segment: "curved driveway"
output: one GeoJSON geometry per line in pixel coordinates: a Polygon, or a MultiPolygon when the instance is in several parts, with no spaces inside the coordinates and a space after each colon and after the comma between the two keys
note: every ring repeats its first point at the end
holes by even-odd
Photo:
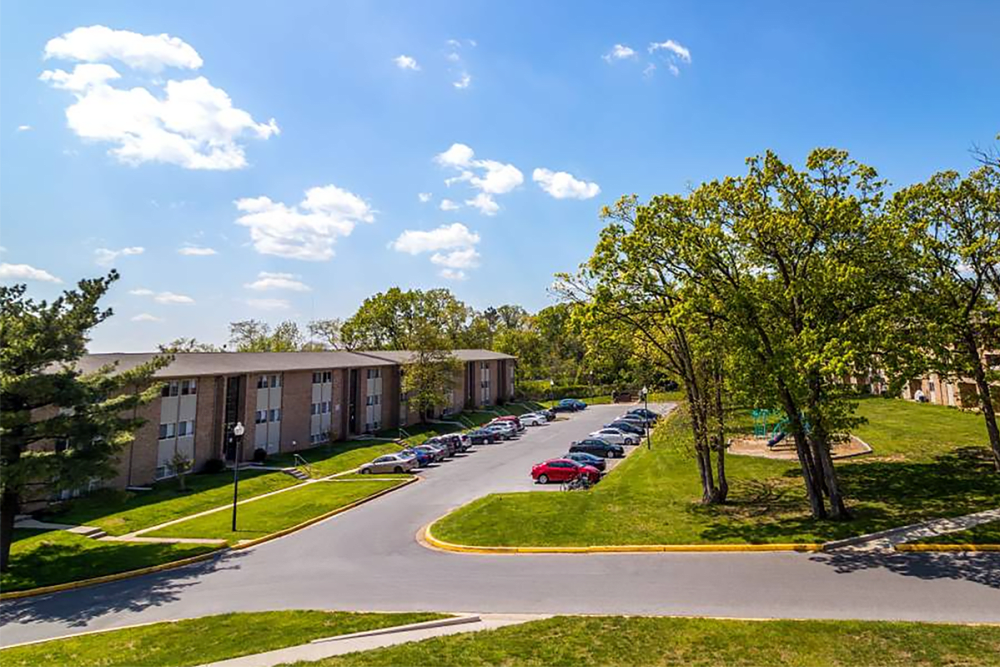
{"type": "Polygon", "coordinates": [[[594,406],[568,419],[530,430],[518,441],[475,448],[470,454],[422,473],[423,481],[287,537],[198,564],[143,577],[41,597],[5,602],[0,607],[2,645],[108,627],[226,612],[302,608],[393,611],[414,610],[437,611],[692,615],[751,617],[896,619],[1000,622],[1000,555],[843,553],[831,554],[767,553],[676,553],[565,555],[478,555],[437,552],[420,546],[413,538],[420,528],[453,508],[490,492],[535,489],[527,475],[532,463],[563,453],[567,444],[611,419],[621,407],[594,406]]]}

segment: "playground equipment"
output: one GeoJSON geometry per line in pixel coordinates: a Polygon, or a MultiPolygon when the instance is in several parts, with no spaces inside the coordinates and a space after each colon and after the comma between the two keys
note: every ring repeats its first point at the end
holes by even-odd
{"type": "Polygon", "coordinates": [[[768,437],[768,432],[771,430],[770,425],[781,413],[779,411],[768,409],[754,409],[752,412],[754,423],[754,437],[759,438],[763,438],[768,437]]]}
{"type": "Polygon", "coordinates": [[[789,422],[788,418],[785,417],[776,423],[767,442],[768,448],[773,447],[782,441],[787,435],[787,429],[789,422]]]}

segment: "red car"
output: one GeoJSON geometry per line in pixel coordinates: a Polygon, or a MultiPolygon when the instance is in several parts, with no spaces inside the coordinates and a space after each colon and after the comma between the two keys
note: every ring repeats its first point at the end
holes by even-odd
{"type": "Polygon", "coordinates": [[[586,475],[591,483],[595,483],[600,480],[601,474],[595,467],[584,465],[570,459],[552,459],[532,467],[531,475],[536,482],[546,484],[550,481],[561,482],[573,480],[580,475],[586,475]]]}

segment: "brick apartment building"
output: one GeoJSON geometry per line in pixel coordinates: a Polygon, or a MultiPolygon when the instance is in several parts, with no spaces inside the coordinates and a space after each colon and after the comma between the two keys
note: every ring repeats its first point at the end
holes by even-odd
{"type": "MultiPolygon", "coordinates": [[[[402,389],[402,376],[414,355],[410,352],[358,352],[332,351],[276,353],[177,353],[170,365],[156,372],[155,378],[163,383],[160,397],[138,410],[137,415],[145,420],[132,443],[123,449],[118,464],[118,475],[108,485],[119,488],[146,485],[171,475],[170,463],[177,452],[194,462],[195,471],[213,457],[232,461],[236,453],[226,446],[228,429],[240,421],[245,427],[240,458],[248,461],[257,447],[271,454],[304,449],[328,441],[419,422],[419,415],[410,408],[402,389]]],[[[454,350],[453,354],[463,365],[456,378],[449,405],[430,417],[506,402],[513,397],[515,357],[485,350],[454,350]]],[[[156,353],[114,353],[85,355],[78,366],[86,374],[111,363],[123,371],[152,360],[156,353]]]]}

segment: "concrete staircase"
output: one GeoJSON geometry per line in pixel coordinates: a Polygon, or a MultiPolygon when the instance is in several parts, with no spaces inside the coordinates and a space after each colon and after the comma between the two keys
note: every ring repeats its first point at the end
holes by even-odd
{"type": "Polygon", "coordinates": [[[280,471],[298,480],[303,481],[310,479],[310,476],[305,472],[299,468],[295,467],[289,467],[283,468],[280,471]]]}

